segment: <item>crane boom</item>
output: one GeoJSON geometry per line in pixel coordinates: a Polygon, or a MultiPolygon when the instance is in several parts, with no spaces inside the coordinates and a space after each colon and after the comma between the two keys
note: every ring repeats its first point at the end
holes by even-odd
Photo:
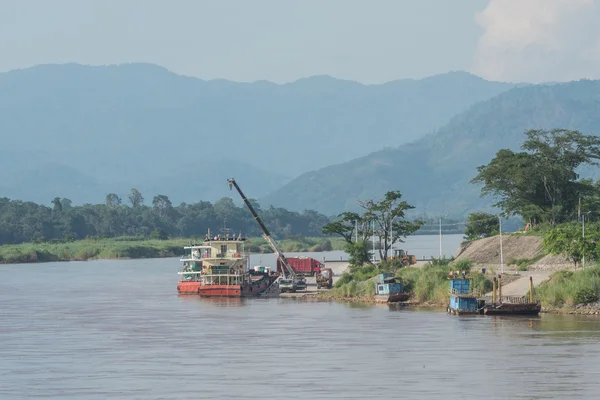
{"type": "Polygon", "coordinates": [[[233,177],[227,180],[230,186],[230,190],[232,189],[232,185],[234,186],[242,198],[242,199],[250,211],[253,217],[257,222],[261,228],[263,232],[263,236],[268,243],[277,255],[283,266],[287,272],[292,278],[296,278],[296,275],[293,269],[290,265],[280,249],[278,247],[276,243],[272,238],[269,231],[260,218],[254,209],[251,204],[242,191],[237,183],[233,177]]]}

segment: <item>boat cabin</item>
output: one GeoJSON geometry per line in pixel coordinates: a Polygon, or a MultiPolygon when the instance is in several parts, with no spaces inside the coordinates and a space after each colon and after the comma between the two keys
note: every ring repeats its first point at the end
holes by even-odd
{"type": "Polygon", "coordinates": [[[201,281],[205,284],[212,284],[233,285],[240,284],[245,280],[251,280],[248,269],[248,257],[245,253],[244,245],[245,239],[240,237],[222,237],[218,235],[211,238],[209,236],[202,245],[191,245],[183,248],[190,251],[179,259],[183,264],[179,273],[184,281],[201,281]]]}
{"type": "Polygon", "coordinates": [[[375,285],[375,295],[391,295],[401,293],[404,289],[403,284],[390,274],[380,274],[378,280],[375,285]]]}
{"type": "Polygon", "coordinates": [[[452,271],[450,276],[449,301],[448,312],[454,314],[476,314],[480,313],[480,309],[484,303],[481,293],[477,290],[473,289],[471,279],[466,279],[467,272],[462,272],[462,276],[457,270],[453,275],[452,271]]]}

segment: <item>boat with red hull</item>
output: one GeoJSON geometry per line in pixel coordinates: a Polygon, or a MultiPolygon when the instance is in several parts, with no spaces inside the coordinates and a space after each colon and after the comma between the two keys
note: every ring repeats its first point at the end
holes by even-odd
{"type": "Polygon", "coordinates": [[[245,238],[239,237],[230,237],[226,233],[223,239],[220,235],[212,238],[208,235],[203,244],[187,246],[183,249],[191,251],[179,260],[184,264],[178,273],[180,277],[177,287],[178,293],[182,295],[197,295],[201,297],[248,297],[257,296],[266,291],[278,277],[278,274],[271,272],[269,268],[257,267],[249,269],[249,257],[245,254],[244,247],[245,238]]]}

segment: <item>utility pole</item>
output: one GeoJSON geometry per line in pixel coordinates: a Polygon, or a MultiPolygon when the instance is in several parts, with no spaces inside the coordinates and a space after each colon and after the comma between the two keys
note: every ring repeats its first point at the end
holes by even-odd
{"type": "Polygon", "coordinates": [[[500,241],[500,258],[501,270],[501,274],[503,274],[503,269],[504,265],[503,261],[503,257],[502,238],[502,224],[501,217],[499,217],[499,223],[500,241]]]}
{"type": "Polygon", "coordinates": [[[442,218],[440,215],[439,222],[439,258],[441,261],[442,255],[442,218]]]}
{"type": "Polygon", "coordinates": [[[392,221],[390,225],[390,251],[392,254],[393,256],[393,243],[394,245],[393,238],[393,218],[392,221]]]}
{"type": "Polygon", "coordinates": [[[372,261],[375,262],[375,222],[373,219],[372,225],[373,231],[372,244],[373,250],[373,254],[372,261]]]}
{"type": "Polygon", "coordinates": [[[358,220],[356,220],[355,223],[355,241],[357,244],[358,240],[358,220]]]}
{"type": "Polygon", "coordinates": [[[583,240],[582,249],[582,268],[585,269],[585,217],[591,213],[591,211],[588,211],[588,212],[581,215],[582,219],[582,242],[583,240]]]}
{"type": "Polygon", "coordinates": [[[446,215],[440,216],[439,221],[439,255],[440,261],[442,258],[442,218],[446,217],[449,214],[444,214],[446,215]]]}
{"type": "Polygon", "coordinates": [[[582,222],[582,239],[583,243],[582,250],[583,248],[582,255],[582,268],[585,269],[585,214],[581,217],[583,217],[582,222]]]}

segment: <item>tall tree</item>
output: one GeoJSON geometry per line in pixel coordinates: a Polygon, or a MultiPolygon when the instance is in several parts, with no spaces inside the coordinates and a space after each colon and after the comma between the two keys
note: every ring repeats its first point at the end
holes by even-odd
{"type": "Polygon", "coordinates": [[[110,193],[106,195],[105,204],[106,202],[107,207],[112,208],[118,207],[122,202],[121,198],[116,194],[114,193],[110,193]]]}
{"type": "Polygon", "coordinates": [[[347,243],[347,253],[356,252],[355,259],[364,262],[370,261],[364,258],[368,253],[367,239],[373,235],[372,224],[374,224],[375,236],[372,240],[376,240],[379,244],[379,255],[382,260],[387,259],[388,253],[394,243],[399,242],[416,231],[423,225],[423,221],[410,221],[405,218],[405,211],[415,208],[401,199],[402,195],[399,191],[390,191],[385,194],[383,199],[379,201],[372,200],[360,202],[361,207],[365,210],[362,214],[347,212],[339,215],[337,220],[325,225],[322,230],[322,234],[337,234],[343,237],[347,243]],[[359,235],[360,239],[357,243],[353,243],[353,236],[359,235]]]}
{"type": "Polygon", "coordinates": [[[132,188],[129,195],[128,194],[128,198],[133,208],[137,208],[143,205],[144,199],[142,195],[136,188],[132,188]]]}
{"type": "Polygon", "coordinates": [[[168,197],[165,195],[155,195],[152,202],[154,208],[157,212],[160,218],[164,218],[169,215],[172,209],[173,209],[172,204],[168,197]]]}
{"type": "Polygon", "coordinates": [[[55,197],[52,201],[51,203],[53,204],[53,210],[54,212],[58,212],[62,211],[63,207],[61,201],[62,200],[58,197],[55,197]]]}
{"type": "Polygon", "coordinates": [[[508,215],[520,215],[531,223],[542,222],[558,223],[566,220],[572,216],[577,207],[580,196],[595,191],[588,181],[580,180],[576,169],[583,165],[597,165],[600,158],[600,137],[585,135],[579,132],[561,129],[554,130],[530,130],[525,133],[527,139],[521,147],[524,151],[517,153],[507,149],[500,150],[488,165],[478,167],[478,174],[471,183],[483,184],[482,196],[493,194],[500,200],[495,204],[508,215]]]}
{"type": "Polygon", "coordinates": [[[499,223],[498,216],[483,212],[473,212],[468,215],[467,219],[467,223],[465,231],[465,239],[470,240],[474,240],[495,235],[499,233],[499,223]]]}
{"type": "Polygon", "coordinates": [[[418,220],[414,221],[405,220],[405,215],[406,211],[415,208],[405,201],[401,200],[402,196],[399,191],[388,191],[380,201],[371,200],[359,203],[365,211],[363,215],[363,220],[375,222],[375,235],[379,244],[379,251],[380,259],[385,260],[394,243],[399,242],[404,242],[404,238],[417,231],[424,223],[418,220]]]}

